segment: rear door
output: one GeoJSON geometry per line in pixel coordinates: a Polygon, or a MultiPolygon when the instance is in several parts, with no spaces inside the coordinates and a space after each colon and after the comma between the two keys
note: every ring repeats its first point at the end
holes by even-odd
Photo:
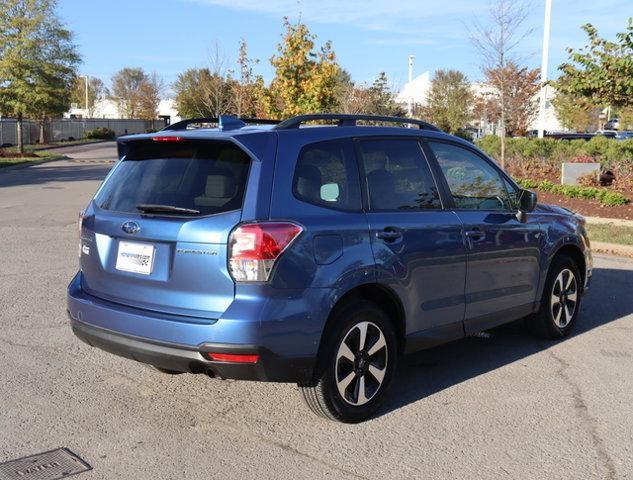
{"type": "Polygon", "coordinates": [[[82,243],[80,251],[83,287],[89,294],[121,304],[167,313],[198,317],[217,318],[228,306],[234,298],[234,284],[227,270],[227,241],[229,233],[239,221],[251,162],[251,158],[233,143],[226,141],[183,140],[170,142],[149,141],[130,142],[123,158],[98,192],[83,222],[82,243]]]}
{"type": "Polygon", "coordinates": [[[414,348],[417,340],[423,346],[435,338],[442,341],[463,336],[465,265],[465,249],[462,238],[461,223],[453,211],[443,209],[442,200],[433,175],[417,138],[362,138],[357,140],[357,151],[366,182],[366,208],[374,257],[379,269],[379,282],[387,284],[396,291],[403,302],[407,319],[408,345],[414,348]]]}
{"type": "Polygon", "coordinates": [[[465,333],[473,333],[529,314],[534,304],[540,273],[539,263],[542,238],[539,224],[533,215],[528,215],[525,224],[516,218],[518,191],[493,164],[474,150],[448,142],[429,140],[428,144],[444,175],[451,196],[452,206],[464,225],[465,240],[468,247],[467,263],[465,333]]]}

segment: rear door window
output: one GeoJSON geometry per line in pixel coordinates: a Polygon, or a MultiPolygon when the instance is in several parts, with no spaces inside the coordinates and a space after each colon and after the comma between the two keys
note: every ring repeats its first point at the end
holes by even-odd
{"type": "MultiPolygon", "coordinates": [[[[136,213],[140,211],[139,206],[177,207],[173,211],[178,215],[177,209],[186,209],[188,215],[207,215],[225,212],[241,208],[249,170],[250,157],[233,143],[224,141],[185,141],[179,142],[131,142],[124,158],[104,185],[94,200],[100,209],[129,213],[136,213]]],[[[174,215],[166,210],[164,214],[174,215]]]]}
{"type": "Polygon", "coordinates": [[[361,158],[365,173],[371,211],[414,210],[439,209],[442,207],[439,193],[429,167],[422,153],[419,143],[416,139],[371,139],[359,141],[361,158]]]}
{"type": "Polygon", "coordinates": [[[360,182],[352,144],[350,140],[334,140],[310,144],[303,148],[299,156],[293,180],[293,191],[296,197],[308,203],[330,208],[356,211],[361,209],[360,182]]]}

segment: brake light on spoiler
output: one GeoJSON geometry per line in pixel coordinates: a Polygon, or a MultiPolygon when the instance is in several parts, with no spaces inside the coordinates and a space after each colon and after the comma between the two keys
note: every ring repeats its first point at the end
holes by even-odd
{"type": "Polygon", "coordinates": [[[299,235],[303,231],[302,227],[290,222],[262,222],[243,224],[234,229],[229,238],[229,270],[232,277],[236,282],[265,282],[269,280],[272,271],[277,260],[282,254],[299,235]]]}

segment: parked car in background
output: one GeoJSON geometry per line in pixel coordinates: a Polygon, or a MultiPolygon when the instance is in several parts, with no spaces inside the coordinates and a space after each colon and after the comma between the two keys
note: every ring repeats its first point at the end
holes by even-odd
{"type": "Polygon", "coordinates": [[[182,121],[154,134],[127,136],[117,140],[120,158],[79,219],[79,271],[68,286],[68,311],[73,332],[89,345],[151,365],[166,373],[197,373],[220,378],[298,383],[307,405],[320,416],[346,422],[360,422],[375,413],[385,399],[402,355],[464,337],[524,317],[532,330],[547,338],[562,339],[573,330],[592,271],[592,258],[583,218],[557,206],[537,205],[536,195],[519,187],[496,163],[471,143],[444,133],[426,122],[402,118],[325,114],[294,117],[273,125],[250,125],[235,117],[182,121]],[[187,129],[200,121],[218,121],[218,128],[187,129]]]}
{"type": "Polygon", "coordinates": [[[614,137],[618,140],[625,140],[633,138],[633,131],[618,131],[614,137]]]}
{"type": "Polygon", "coordinates": [[[608,120],[605,124],[605,129],[610,130],[618,130],[620,127],[620,123],[619,118],[615,118],[608,120]]]}

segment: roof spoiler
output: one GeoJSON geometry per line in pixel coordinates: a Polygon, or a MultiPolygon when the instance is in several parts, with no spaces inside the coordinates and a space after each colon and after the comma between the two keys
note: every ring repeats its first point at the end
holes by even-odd
{"type": "Polygon", "coordinates": [[[203,124],[216,124],[220,130],[227,131],[240,129],[248,124],[271,125],[275,125],[281,122],[277,120],[252,118],[242,118],[230,115],[222,115],[218,117],[205,117],[186,119],[164,127],[161,131],[178,131],[187,130],[188,125],[203,124]]]}

